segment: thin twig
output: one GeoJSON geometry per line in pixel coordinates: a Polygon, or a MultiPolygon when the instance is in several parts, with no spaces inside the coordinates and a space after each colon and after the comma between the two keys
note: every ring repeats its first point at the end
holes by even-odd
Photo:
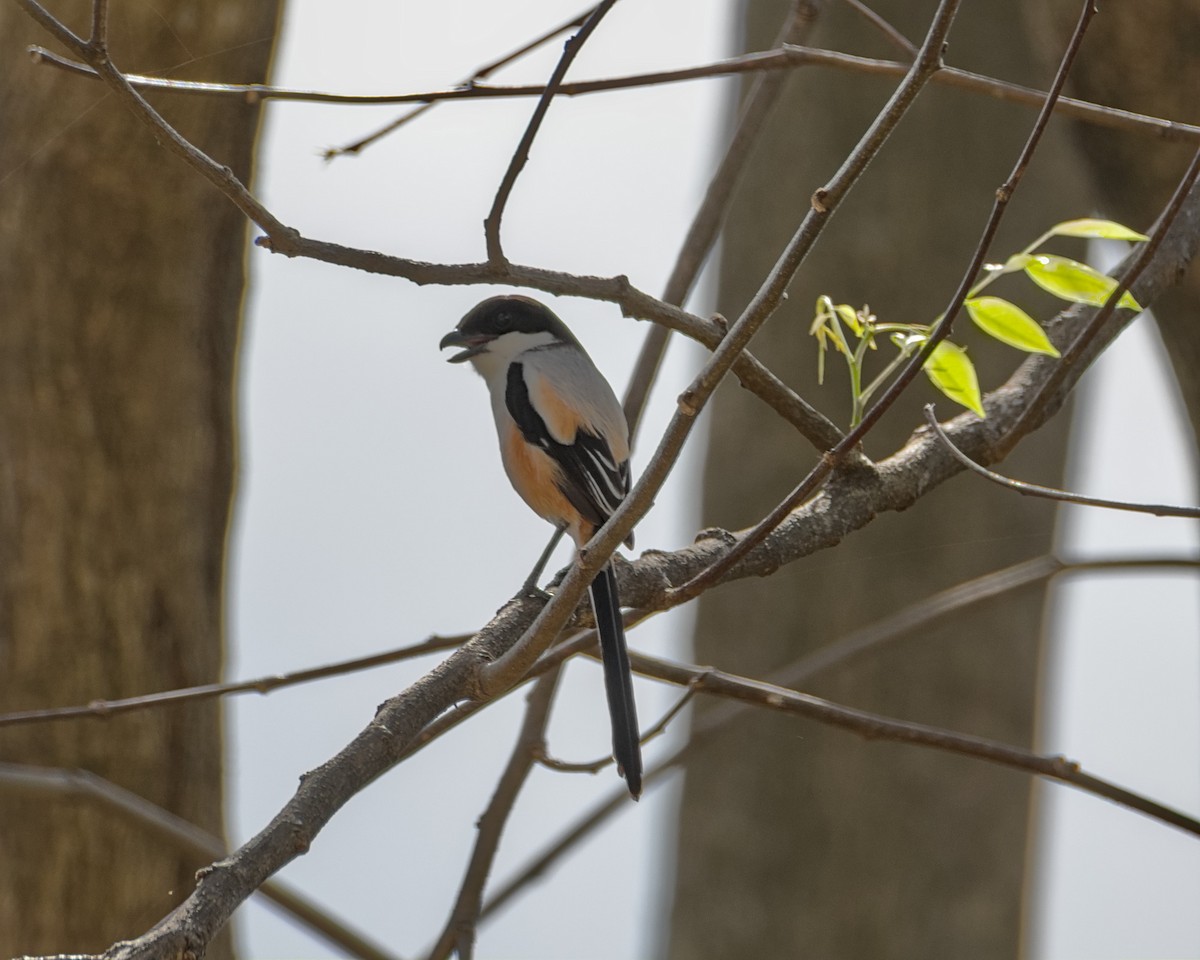
{"type": "MultiPolygon", "coordinates": [[[[596,7],[591,7],[571,19],[548,30],[514,50],[478,68],[460,83],[461,88],[470,88],[502,68],[542,46],[555,37],[582,24],[594,11],[596,7]]],[[[434,107],[438,101],[430,100],[404,114],[372,133],[350,144],[325,151],[324,158],[329,161],[339,156],[357,154],[370,145],[414,120],[434,107]]]]}
{"type": "Polygon", "coordinates": [[[933,404],[927,404],[924,409],[926,422],[955,458],[970,470],[994,483],[1023,495],[1081,505],[1170,517],[1200,518],[1200,508],[1172,505],[1141,503],[1097,498],[1005,477],[977,463],[957,448],[942,429],[936,418],[933,404]]]}
{"type": "MultiPolygon", "coordinates": [[[[694,67],[562,84],[557,95],[569,97],[763,71],[781,71],[816,66],[871,76],[903,77],[909,63],[871,58],[817,48],[789,45],[782,49],[757,52],[694,67]]],[[[255,102],[270,99],[275,100],[350,105],[374,105],[539,97],[545,93],[544,84],[502,86],[484,84],[396,95],[354,95],[289,89],[260,84],[233,84],[186,81],[136,74],[124,75],[133,87],[187,95],[229,97],[255,102]]],[[[1132,132],[1169,142],[1200,142],[1200,127],[1064,96],[1059,98],[1055,108],[1061,115],[1099,126],[1132,132]]],[[[933,77],[933,83],[982,94],[998,100],[1038,108],[1045,102],[1047,92],[946,65],[933,77]]],[[[27,48],[34,62],[62,69],[90,79],[101,79],[88,65],[61,56],[39,45],[27,48]]]]}
{"type": "Polygon", "coordinates": [[[92,0],[92,17],[91,32],[88,45],[98,54],[107,55],[108,17],[109,0],[92,0]]]}
{"type": "MultiPolygon", "coordinates": [[[[62,796],[82,799],[128,819],[179,849],[207,860],[221,859],[228,851],[221,839],[187,820],[116,784],[87,770],[43,767],[0,761],[0,787],[7,791],[21,791],[44,796],[62,796]]],[[[396,955],[351,928],[305,896],[280,880],[267,880],[256,891],[312,932],[349,955],[367,960],[394,960],[396,955]]]]}
{"type": "Polygon", "coordinates": [[[0,715],[0,728],[22,724],[82,718],[103,719],[122,713],[243,693],[267,694],[281,688],[369,669],[458,647],[469,640],[469,635],[432,637],[421,643],[359,658],[336,662],[319,667],[265,676],[250,680],[208,684],[113,700],[97,699],[83,705],[17,711],[0,715]]]}
{"type": "MultiPolygon", "coordinates": [[[[739,114],[735,132],[696,212],[668,280],[662,298],[664,302],[681,306],[685,303],[715,242],[737,185],[754,146],[785,87],[788,76],[782,72],[760,76],[747,96],[739,114]]],[[[632,436],[636,435],[650,390],[655,380],[669,342],[670,329],[656,324],[648,332],[640,349],[623,403],[632,436]]],[[[804,433],[822,450],[834,446],[844,436],[834,423],[788,388],[747,349],[738,361],[738,365],[747,364],[767,383],[775,394],[789,394],[799,417],[810,426],[804,433]]],[[[776,46],[801,43],[815,25],[819,8],[807,0],[794,0],[777,36],[776,46]]]]}
{"type": "Polygon", "coordinates": [[[843,0],[843,2],[884,35],[886,39],[903,52],[910,60],[916,56],[918,50],[901,31],[861,0],[843,0]]]}
{"type": "Polygon", "coordinates": [[[793,491],[710,568],[673,592],[678,602],[690,600],[716,583],[771,534],[796,507],[813,494],[874,426],[918,374],[933,351],[948,335],[976,276],[984,263],[993,238],[1013,193],[1019,184],[1045,129],[1095,9],[1091,0],[1084,0],[1078,22],[1061,60],[1054,81],[1036,121],[1007,179],[997,191],[993,207],[970,261],[941,319],[922,346],[863,417],[857,427],[825,455],[793,491]]]}
{"type": "Polygon", "coordinates": [[[1026,749],[985,738],[875,714],[842,705],[780,686],[709,668],[636,654],[639,672],[672,682],[696,684],[702,693],[711,693],[767,707],[776,712],[795,715],[854,732],[865,738],[912,744],[982,760],[1067,783],[1137,811],[1200,838],[1200,823],[1197,819],[1082,771],[1079,763],[1061,756],[1040,755],[1026,749]]]}
{"type": "Polygon", "coordinates": [[[453,908],[440,937],[428,955],[429,960],[444,960],[453,952],[462,960],[469,960],[473,955],[476,928],[482,904],[483,893],[506,824],[522,788],[538,757],[545,749],[545,732],[562,668],[555,667],[538,679],[527,697],[525,717],[509,760],[486,810],[478,821],[476,842],[466,872],[453,908]]]}
{"type": "Polygon", "coordinates": [[[504,211],[517,178],[528,161],[530,149],[559,86],[574,59],[616,0],[602,0],[592,11],[578,33],[566,41],[563,52],[540,98],[497,190],[492,207],[484,223],[487,256],[490,263],[501,264],[506,262],[501,243],[500,230],[504,211]]]}

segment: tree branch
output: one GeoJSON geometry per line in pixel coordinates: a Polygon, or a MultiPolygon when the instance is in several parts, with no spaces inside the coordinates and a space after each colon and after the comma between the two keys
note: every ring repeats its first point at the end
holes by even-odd
{"type": "MultiPolygon", "coordinates": [[[[763,71],[786,71],[815,66],[870,76],[903,77],[910,63],[864,57],[830,50],[789,44],[779,49],[750,53],[696,67],[561,84],[557,95],[570,97],[763,71]]],[[[260,84],[233,84],[186,81],[136,74],[125,74],[132,87],[185,95],[227,97],[252,101],[273,100],[351,105],[430,104],[434,102],[542,97],[545,85],[499,85],[478,84],[405,94],[385,95],[353,95],[281,88],[260,84]]],[[[1200,142],[1199,125],[1164,119],[1065,96],[1058,99],[1057,113],[1097,126],[1140,134],[1166,142],[1200,142]]],[[[932,82],[1024,106],[1038,108],[1045,102],[1047,92],[946,65],[933,77],[932,82]]],[[[91,79],[101,79],[89,66],[35,45],[28,48],[33,62],[58,68],[91,79]]]]}
{"type": "Polygon", "coordinates": [[[119,713],[250,692],[266,694],[285,687],[341,675],[431,654],[460,646],[471,638],[467,636],[432,637],[423,642],[364,657],[341,661],[313,668],[266,676],[251,680],[208,684],[112,700],[96,699],[82,705],[18,711],[0,715],[0,728],[30,723],[83,718],[105,719],[119,713]]]}
{"type": "Polygon", "coordinates": [[[530,149],[559,86],[574,59],[616,0],[602,0],[593,10],[577,34],[566,41],[563,52],[537,105],[498,188],[492,207],[484,223],[488,263],[501,264],[506,262],[500,239],[500,229],[504,211],[517,178],[528,161],[530,149]]]}
{"type": "MultiPolygon", "coordinates": [[[[469,89],[498,70],[537,49],[558,35],[582,25],[595,10],[593,6],[565,22],[561,23],[532,39],[515,50],[479,67],[459,84],[460,88],[469,89]]],[[[326,150],[324,156],[327,161],[339,156],[356,154],[385,136],[389,135],[434,107],[437,101],[430,100],[413,109],[368,135],[348,145],[326,150]]]]}

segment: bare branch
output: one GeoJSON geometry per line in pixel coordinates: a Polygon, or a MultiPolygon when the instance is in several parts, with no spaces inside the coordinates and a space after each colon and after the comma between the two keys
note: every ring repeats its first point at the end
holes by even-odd
{"type": "Polygon", "coordinates": [[[936,418],[933,404],[927,404],[924,409],[927,423],[958,461],[975,473],[996,484],[1026,496],[1097,507],[1171,517],[1200,518],[1200,508],[1158,504],[1139,503],[1097,498],[1008,478],[977,463],[960,451],[943,432],[936,418]]]}
{"type": "MultiPolygon", "coordinates": [[[[569,97],[762,71],[783,71],[813,66],[824,67],[871,76],[903,77],[910,64],[788,44],[781,49],[751,53],[696,67],[561,84],[557,95],[569,97]]],[[[232,97],[253,102],[267,99],[349,105],[373,105],[538,97],[545,93],[544,85],[501,86],[482,84],[397,95],[352,95],[279,88],[261,84],[232,84],[185,81],[128,73],[125,78],[136,88],[188,95],[232,97]]],[[[1169,142],[1200,142],[1200,126],[1060,96],[1055,109],[1061,114],[1097,126],[1127,131],[1169,142]]],[[[994,99],[1040,109],[1047,92],[946,65],[932,78],[934,83],[988,96],[994,99]]],[[[82,63],[64,57],[36,44],[28,49],[34,62],[51,66],[91,79],[100,79],[94,70],[82,63]]]]}
{"type": "MultiPolygon", "coordinates": [[[[611,755],[584,762],[568,762],[551,756],[544,750],[537,759],[540,764],[555,771],[573,773],[596,773],[616,762],[611,755]]],[[[656,723],[640,734],[639,743],[643,746],[664,733],[671,722],[690,702],[697,691],[695,685],[689,685],[684,692],[656,723]]],[[[596,657],[595,651],[588,650],[588,656],[596,657]]]]}
{"type": "MultiPolygon", "coordinates": [[[[950,614],[1064,574],[1172,569],[1193,570],[1200,568],[1200,560],[1192,558],[1096,558],[1084,561],[1072,561],[1044,555],[957,585],[919,601],[883,619],[864,626],[776,671],[769,680],[793,688],[855,657],[904,638],[950,614]]],[[[613,791],[546,847],[498,889],[484,907],[481,918],[486,919],[507,904],[519,891],[546,872],[555,862],[627,804],[624,789],[613,791]]],[[[643,781],[651,791],[672,771],[753,708],[747,704],[729,701],[701,716],[693,726],[689,740],[646,769],[643,781]]]]}
{"type": "Polygon", "coordinates": [[[92,7],[92,22],[89,46],[98,54],[107,56],[108,0],[93,0],[92,7]]]}
{"type": "Polygon", "coordinates": [[[616,0],[602,0],[593,10],[577,34],[567,40],[563,53],[537,105],[498,188],[492,207],[484,222],[487,253],[489,263],[506,263],[500,239],[500,228],[505,208],[517,178],[527,162],[530,149],[553,98],[573,60],[616,0]]]}
{"type": "Polygon", "coordinates": [[[381,653],[302,670],[266,676],[251,680],[209,684],[113,700],[98,699],[82,705],[19,711],[0,715],[0,728],[29,723],[85,718],[104,719],[121,713],[242,693],[266,694],[281,688],[368,669],[442,651],[460,646],[470,638],[466,636],[432,637],[421,643],[403,647],[381,653]]]}
{"type": "Polygon", "coordinates": [[[268,235],[281,241],[298,234],[278,221],[247,189],[228,167],[218,164],[180,135],[129,83],[124,76],[112,63],[105,52],[98,52],[51,16],[37,0],[15,0],[30,16],[89,65],[116,95],[118,100],[141,121],[153,129],[159,142],[171,152],[182,159],[229,198],[249,219],[261,227],[268,235]]]}

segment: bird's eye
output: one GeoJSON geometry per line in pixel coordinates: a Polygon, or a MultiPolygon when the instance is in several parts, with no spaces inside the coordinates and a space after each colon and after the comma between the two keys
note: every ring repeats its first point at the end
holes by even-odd
{"type": "Polygon", "coordinates": [[[510,331],[513,326],[513,315],[507,311],[501,311],[496,314],[494,318],[494,326],[497,331],[502,333],[510,331]]]}

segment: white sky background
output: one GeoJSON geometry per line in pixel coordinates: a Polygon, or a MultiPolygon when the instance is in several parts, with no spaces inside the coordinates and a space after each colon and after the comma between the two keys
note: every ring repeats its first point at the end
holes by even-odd
{"type": "MultiPolygon", "coordinates": [[[[242,368],[243,470],[232,572],[230,677],[245,678],[360,655],[480,626],[520,583],[550,530],[512,495],[502,474],[483,382],[468,369],[444,364],[436,343],[470,306],[498,289],[430,287],[256,251],[242,368]]],[[[504,218],[504,248],[513,261],[583,273],[627,273],[640,288],[660,293],[713,161],[725,86],[702,82],[554,102],[504,218]]],[[[324,164],[319,149],[351,141],[396,115],[396,108],[270,105],[257,189],[275,213],[310,236],[422,259],[453,262],[483,260],[482,219],[534,102],[525,100],[443,105],[361,156],[324,164]]],[[[305,855],[280,875],[401,955],[415,955],[440,931],[468,858],[476,821],[510,752],[523,701],[513,697],[383,778],[344,808],[305,855]]],[[[1200,954],[1198,847],[1170,829],[1070,791],[1053,789],[1054,849],[1043,877],[1047,907],[1033,953],[1047,957],[1200,954]],[[1159,906],[1143,908],[1134,895],[1149,892],[1159,906]]],[[[585,0],[469,5],[291,0],[275,83],[354,94],[444,87],[582,8],[585,0]]],[[[1046,743],[1123,784],[1194,812],[1199,808],[1196,625],[1162,609],[1154,600],[1159,625],[1122,628],[1131,646],[1087,659],[1096,667],[1067,696],[1046,743]]],[[[673,787],[653,788],[480,934],[480,957],[541,957],[643,957],[653,947],[652,922],[665,907],[664,857],[672,838],[673,787]]],[[[336,753],[369,719],[374,708],[436,662],[428,659],[230,703],[232,838],[239,843],[262,827],[293,792],[298,775],[336,753]]],[[[733,43],[728,0],[625,0],[610,13],[571,70],[577,79],[697,63],[729,53],[733,43]]],[[[595,777],[538,772],[529,781],[503,840],[493,877],[500,880],[619,783],[611,769],[595,777]]],[[[598,667],[572,664],[550,730],[551,751],[565,759],[590,759],[608,751],[608,728],[598,667]]],[[[570,323],[621,394],[645,329],[606,305],[543,297],[570,323]]],[[[699,447],[696,442],[638,533],[638,548],[674,548],[691,541],[699,447]]],[[[1146,459],[1108,450],[1093,493],[1187,501],[1193,488],[1179,461],[1148,471],[1146,459]],[[1118,471],[1141,476],[1141,488],[1118,486],[1118,471]]],[[[332,956],[328,949],[256,899],[236,919],[244,954],[255,958],[332,956]]],[[[635,476],[697,361],[696,350],[673,346],[634,463],[635,476]]],[[[683,654],[690,622],[685,611],[640,628],[631,642],[654,652],[683,654]]],[[[498,76],[503,82],[543,82],[561,49],[555,43],[498,76]]],[[[639,682],[640,714],[651,721],[674,699],[671,692],[639,682]]],[[[1195,587],[1176,580],[1173,593],[1192,616],[1195,587]]],[[[1065,679],[1078,675],[1070,651],[1056,668],[1065,679]]],[[[1125,440],[1160,420],[1139,406],[1140,424],[1125,440]]],[[[1078,643],[1100,646],[1095,626],[1078,643]]],[[[646,751],[651,763],[665,748],[660,740],[646,751]]]]}

